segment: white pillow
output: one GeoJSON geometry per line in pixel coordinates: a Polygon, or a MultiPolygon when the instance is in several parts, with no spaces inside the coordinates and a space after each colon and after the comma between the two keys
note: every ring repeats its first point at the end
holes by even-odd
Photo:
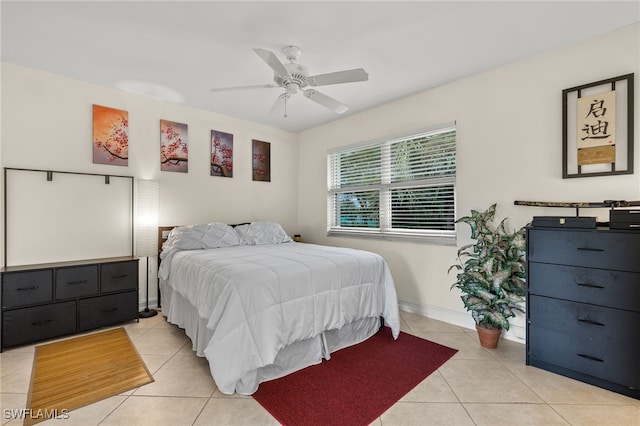
{"type": "Polygon", "coordinates": [[[242,243],[240,239],[233,228],[225,223],[213,222],[214,223],[183,226],[174,228],[163,245],[163,249],[160,255],[161,261],[158,273],[159,278],[166,279],[169,277],[171,260],[177,251],[185,250],[208,249],[241,245],[242,243]]]}
{"type": "Polygon", "coordinates": [[[240,238],[243,244],[248,245],[275,244],[290,242],[293,240],[291,238],[283,229],[280,224],[271,222],[253,222],[249,224],[239,225],[234,228],[240,238]]]}
{"type": "Polygon", "coordinates": [[[241,241],[232,227],[224,223],[213,222],[206,224],[201,224],[177,227],[172,230],[169,235],[167,240],[163,246],[163,251],[169,249],[189,250],[196,249],[203,249],[225,247],[240,245],[241,241]]]}

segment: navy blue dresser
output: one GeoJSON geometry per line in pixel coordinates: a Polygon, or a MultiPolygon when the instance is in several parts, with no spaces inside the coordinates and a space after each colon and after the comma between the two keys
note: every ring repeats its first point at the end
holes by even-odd
{"type": "Polygon", "coordinates": [[[527,231],[527,274],[528,280],[526,362],[531,365],[626,395],[640,400],[640,231],[611,230],[607,228],[577,229],[530,227],[527,231]]]}

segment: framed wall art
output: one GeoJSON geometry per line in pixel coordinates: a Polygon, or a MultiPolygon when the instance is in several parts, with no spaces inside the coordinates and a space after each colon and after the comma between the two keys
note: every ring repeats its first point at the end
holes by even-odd
{"type": "Polygon", "coordinates": [[[253,139],[252,142],[252,181],[260,181],[269,182],[271,181],[270,166],[270,143],[253,139]]]}
{"type": "Polygon", "coordinates": [[[128,166],[128,113],[129,112],[93,104],[93,163],[123,166],[128,166]]]}
{"type": "Polygon", "coordinates": [[[211,146],[210,169],[210,176],[233,177],[233,135],[215,130],[211,130],[211,146]]]}
{"type": "Polygon", "coordinates": [[[568,178],[629,174],[633,174],[634,144],[634,102],[633,98],[634,82],[632,73],[563,90],[562,94],[563,110],[563,161],[562,178],[568,178]]]}
{"type": "Polygon", "coordinates": [[[160,120],[160,149],[161,171],[167,171],[188,173],[188,128],[187,124],[178,123],[166,120],[160,120]]]}

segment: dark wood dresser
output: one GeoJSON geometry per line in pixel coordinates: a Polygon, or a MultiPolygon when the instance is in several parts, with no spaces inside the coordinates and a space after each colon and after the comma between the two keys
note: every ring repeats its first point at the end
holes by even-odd
{"type": "Polygon", "coordinates": [[[527,271],[528,275],[526,362],[531,365],[626,395],[640,400],[640,231],[611,230],[607,228],[581,229],[530,227],[527,231],[527,271]]]}
{"type": "Polygon", "coordinates": [[[138,259],[134,257],[116,257],[81,261],[5,267],[1,271],[1,350],[8,347],[93,329],[138,319],[138,259]]]}

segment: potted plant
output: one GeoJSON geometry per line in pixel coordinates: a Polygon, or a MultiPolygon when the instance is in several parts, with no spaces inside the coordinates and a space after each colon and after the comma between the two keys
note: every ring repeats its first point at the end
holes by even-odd
{"type": "Polygon", "coordinates": [[[506,217],[497,226],[493,225],[496,209],[496,203],[483,212],[472,210],[470,215],[459,218],[455,223],[464,222],[470,226],[473,242],[458,249],[457,263],[449,267],[449,272],[453,269],[457,270],[457,281],[450,287],[462,290],[461,298],[466,309],[472,313],[482,346],[495,348],[502,330],[509,330],[509,318],[514,317],[516,311],[524,312],[523,303],[526,295],[525,242],[525,227],[510,233],[506,227],[506,217]],[[487,332],[493,335],[494,343],[486,343],[483,337],[487,332]]]}

